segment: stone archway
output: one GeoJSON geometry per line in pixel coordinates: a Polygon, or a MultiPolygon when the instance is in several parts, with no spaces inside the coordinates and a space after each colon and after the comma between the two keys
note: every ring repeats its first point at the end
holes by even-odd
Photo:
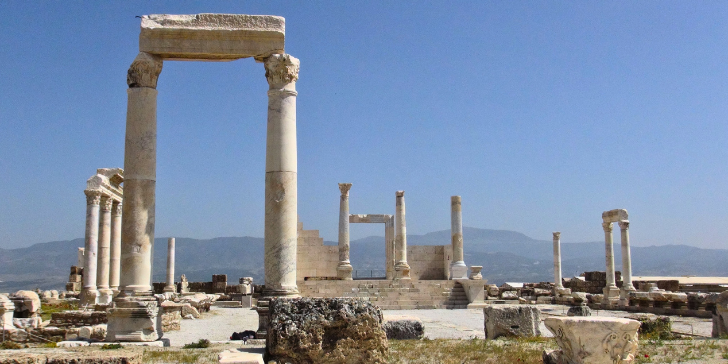
{"type": "Polygon", "coordinates": [[[283,17],[273,16],[218,14],[199,14],[195,15],[150,15],[142,17],[139,47],[140,52],[131,65],[127,73],[128,93],[124,167],[125,179],[122,225],[120,294],[114,299],[114,308],[109,310],[107,341],[155,341],[162,335],[158,322],[158,304],[150,286],[152,248],[154,239],[156,174],[156,127],[157,81],[165,61],[181,60],[190,61],[229,61],[251,57],[265,65],[265,75],[269,84],[265,184],[265,289],[263,296],[298,296],[296,280],[297,208],[296,83],[299,72],[299,60],[284,53],[285,21],[283,17]]]}

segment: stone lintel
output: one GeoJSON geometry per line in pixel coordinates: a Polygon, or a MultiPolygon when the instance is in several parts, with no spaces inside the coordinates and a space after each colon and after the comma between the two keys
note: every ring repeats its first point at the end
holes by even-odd
{"type": "Polygon", "coordinates": [[[349,214],[349,223],[386,223],[390,218],[391,220],[392,215],[382,214],[349,214]]]}
{"type": "Polygon", "coordinates": [[[608,223],[611,222],[618,222],[622,220],[628,220],[628,214],[626,209],[615,209],[613,210],[605,211],[602,215],[603,221],[608,223]]]}
{"type": "Polygon", "coordinates": [[[156,55],[166,60],[227,61],[243,58],[255,57],[258,61],[273,54],[284,54],[285,26],[285,18],[278,16],[230,14],[212,14],[205,13],[188,15],[155,14],[142,16],[139,51],[156,55]]]}

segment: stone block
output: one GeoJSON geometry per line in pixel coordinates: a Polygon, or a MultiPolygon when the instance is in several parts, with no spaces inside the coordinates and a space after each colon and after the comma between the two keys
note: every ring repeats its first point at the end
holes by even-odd
{"type": "Polygon", "coordinates": [[[386,333],[388,339],[404,340],[407,339],[420,339],[424,337],[424,325],[419,318],[412,316],[393,315],[391,316],[385,316],[383,327],[386,333]]]}
{"type": "Polygon", "coordinates": [[[567,316],[591,316],[592,312],[590,308],[584,304],[585,305],[574,306],[569,308],[567,312],[567,316]]]}
{"type": "Polygon", "coordinates": [[[515,291],[505,291],[501,293],[501,299],[506,300],[516,300],[519,298],[517,292],[515,291]]]}
{"type": "Polygon", "coordinates": [[[218,364],[264,364],[263,354],[265,353],[260,352],[252,352],[242,351],[245,349],[229,349],[218,354],[218,364]]]}
{"type": "Polygon", "coordinates": [[[637,321],[621,318],[597,317],[549,317],[544,320],[545,325],[554,335],[560,349],[549,352],[543,351],[543,363],[554,364],[624,364],[633,362],[638,345],[638,330],[641,324],[637,321]]]}
{"type": "Polygon", "coordinates": [[[280,362],[305,363],[386,363],[386,356],[388,348],[386,333],[382,327],[383,321],[380,309],[366,301],[340,298],[302,298],[296,299],[274,298],[270,300],[267,330],[266,349],[272,358],[280,362]]]}
{"type": "Polygon", "coordinates": [[[280,54],[284,53],[285,23],[284,17],[259,15],[213,14],[177,15],[156,14],[142,16],[139,44],[140,52],[152,53],[165,59],[196,60],[217,60],[224,61],[250,57],[264,58],[272,54],[280,54]]]}
{"type": "Polygon", "coordinates": [[[90,326],[86,326],[79,328],[78,335],[79,338],[84,339],[90,341],[102,341],[106,338],[107,328],[107,324],[99,324],[101,325],[90,326]]]}
{"type": "Polygon", "coordinates": [[[530,305],[501,305],[495,306],[491,306],[484,308],[484,326],[486,339],[494,339],[502,336],[509,337],[531,337],[540,336],[540,332],[539,328],[540,322],[540,312],[537,307],[530,305]]]}
{"type": "Polygon", "coordinates": [[[161,325],[161,316],[159,313],[159,304],[156,298],[138,297],[129,297],[131,298],[115,301],[116,306],[108,310],[108,323],[106,341],[114,342],[119,341],[142,342],[149,342],[158,340],[162,336],[161,325]]]}
{"type": "Polygon", "coordinates": [[[0,330],[7,330],[14,329],[13,318],[15,307],[14,303],[5,295],[0,295],[0,330]]]}
{"type": "Polygon", "coordinates": [[[38,313],[38,311],[41,307],[41,300],[36,292],[30,291],[21,290],[16,292],[8,298],[14,303],[15,307],[15,317],[20,318],[27,318],[36,316],[38,313]]]}

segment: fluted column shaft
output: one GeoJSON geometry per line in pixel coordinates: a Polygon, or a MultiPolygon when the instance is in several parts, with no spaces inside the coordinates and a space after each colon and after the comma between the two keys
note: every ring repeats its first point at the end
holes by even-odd
{"type": "Polygon", "coordinates": [[[339,232],[338,237],[339,261],[337,268],[337,274],[339,278],[346,280],[351,280],[353,268],[350,262],[350,240],[349,205],[349,191],[352,185],[351,183],[339,183],[339,188],[341,193],[340,198],[339,232]]]}
{"type": "Polygon", "coordinates": [[[122,207],[120,202],[114,202],[111,212],[111,241],[110,245],[109,274],[109,287],[114,294],[118,293],[120,278],[120,267],[121,239],[122,207]]]}
{"type": "Polygon", "coordinates": [[[404,191],[396,191],[396,206],[395,243],[395,257],[396,261],[395,268],[395,278],[404,279],[410,279],[410,267],[407,262],[407,252],[406,229],[406,225],[404,191]]]}
{"type": "Polygon", "coordinates": [[[560,236],[560,232],[553,232],[553,252],[554,272],[554,276],[555,288],[559,289],[563,288],[562,278],[561,263],[560,236]]]}
{"type": "Polygon", "coordinates": [[[97,264],[99,221],[99,214],[101,198],[100,191],[87,190],[83,192],[86,194],[87,205],[85,235],[84,257],[83,286],[81,297],[81,304],[95,304],[98,297],[97,285],[97,264]]]}
{"type": "Polygon", "coordinates": [[[269,84],[266,157],[265,196],[265,228],[264,233],[265,255],[265,285],[264,296],[299,296],[296,281],[297,238],[297,153],[296,130],[296,95],[295,84],[298,78],[299,60],[287,54],[280,55],[275,54],[265,60],[266,77],[269,84]]]}
{"type": "Polygon", "coordinates": [[[632,281],[631,252],[630,244],[629,239],[629,221],[623,220],[618,223],[620,227],[621,233],[621,242],[622,264],[622,280],[623,282],[622,289],[628,291],[635,290],[632,281]]]}
{"type": "Polygon", "coordinates": [[[175,254],[176,256],[175,238],[171,237],[168,240],[167,258],[166,277],[166,285],[163,292],[176,292],[176,288],[174,283],[175,265],[175,254]]]}
{"type": "Polygon", "coordinates": [[[99,291],[99,304],[110,304],[113,294],[109,287],[110,253],[111,231],[111,212],[113,201],[109,196],[102,196],[101,200],[100,209],[101,214],[100,219],[98,245],[97,278],[97,287],[99,291]]]}
{"type": "Polygon", "coordinates": [[[156,56],[142,52],[136,57],[128,72],[127,81],[129,86],[126,128],[124,169],[124,198],[122,218],[122,233],[120,290],[124,295],[143,296],[151,295],[152,289],[150,285],[155,222],[156,149],[157,129],[156,111],[157,107],[157,79],[162,69],[162,60],[156,56]]]}

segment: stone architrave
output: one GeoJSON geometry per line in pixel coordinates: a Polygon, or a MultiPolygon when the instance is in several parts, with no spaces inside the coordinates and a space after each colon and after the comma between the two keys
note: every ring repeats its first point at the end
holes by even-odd
{"type": "Polygon", "coordinates": [[[100,209],[101,213],[99,229],[98,248],[97,281],[97,286],[99,293],[98,303],[104,305],[110,304],[113,298],[113,291],[109,288],[110,258],[111,230],[111,211],[114,200],[107,196],[102,196],[101,200],[100,209]]]}
{"type": "Polygon", "coordinates": [[[349,214],[349,223],[383,223],[385,226],[385,261],[386,259],[385,268],[385,275],[387,280],[394,279],[394,268],[396,263],[395,258],[395,247],[394,216],[387,214],[349,214]]]}
{"type": "Polygon", "coordinates": [[[168,240],[167,260],[166,281],[166,285],[164,288],[164,292],[176,293],[176,287],[174,282],[175,262],[175,253],[176,255],[175,246],[175,238],[171,237],[168,240]]]}
{"type": "Polygon", "coordinates": [[[633,363],[638,345],[638,330],[640,326],[639,321],[623,318],[601,317],[588,316],[584,317],[547,317],[544,321],[545,325],[554,335],[560,350],[548,352],[544,351],[543,356],[544,363],[549,364],[622,364],[633,363]]]}
{"type": "Polygon", "coordinates": [[[410,267],[407,262],[407,252],[406,229],[405,204],[404,195],[405,191],[396,191],[395,238],[395,258],[396,262],[395,267],[395,279],[411,279],[410,274],[410,267]]]}
{"type": "Polygon", "coordinates": [[[87,204],[84,257],[85,259],[84,265],[83,280],[83,286],[81,294],[81,305],[95,305],[98,299],[97,282],[97,262],[98,242],[99,216],[101,197],[101,191],[85,190],[87,204]]]}
{"type": "Polygon", "coordinates": [[[352,280],[352,274],[353,268],[350,261],[349,208],[349,191],[352,185],[351,183],[339,183],[339,188],[341,193],[340,200],[339,231],[338,239],[339,259],[339,263],[337,267],[337,274],[339,279],[348,280],[352,280]]]}
{"type": "Polygon", "coordinates": [[[268,98],[269,96],[266,153],[265,204],[265,229],[264,234],[265,256],[265,288],[263,293],[264,297],[281,296],[298,297],[299,293],[296,282],[297,236],[297,153],[296,130],[296,87],[300,66],[299,60],[287,54],[274,54],[265,60],[266,78],[269,85],[268,98]]]}
{"type": "Polygon", "coordinates": [[[121,234],[121,230],[122,204],[118,202],[115,202],[112,207],[111,218],[111,236],[110,257],[109,280],[109,286],[115,296],[119,290],[120,276],[121,234]]]}
{"type": "Polygon", "coordinates": [[[453,260],[451,264],[450,271],[451,279],[468,279],[467,273],[468,269],[464,261],[463,235],[462,218],[461,196],[451,196],[451,241],[453,253],[453,260]]]}
{"type": "Polygon", "coordinates": [[[605,249],[606,271],[606,285],[603,291],[605,302],[609,302],[613,299],[619,297],[619,290],[616,285],[614,262],[613,241],[612,231],[613,227],[613,222],[603,222],[603,227],[605,235],[605,249]]]}
{"type": "Polygon", "coordinates": [[[629,296],[629,292],[637,291],[632,282],[631,251],[629,239],[629,221],[625,220],[618,221],[620,227],[621,235],[622,274],[621,276],[623,284],[620,293],[620,297],[625,303],[629,296]]]}

